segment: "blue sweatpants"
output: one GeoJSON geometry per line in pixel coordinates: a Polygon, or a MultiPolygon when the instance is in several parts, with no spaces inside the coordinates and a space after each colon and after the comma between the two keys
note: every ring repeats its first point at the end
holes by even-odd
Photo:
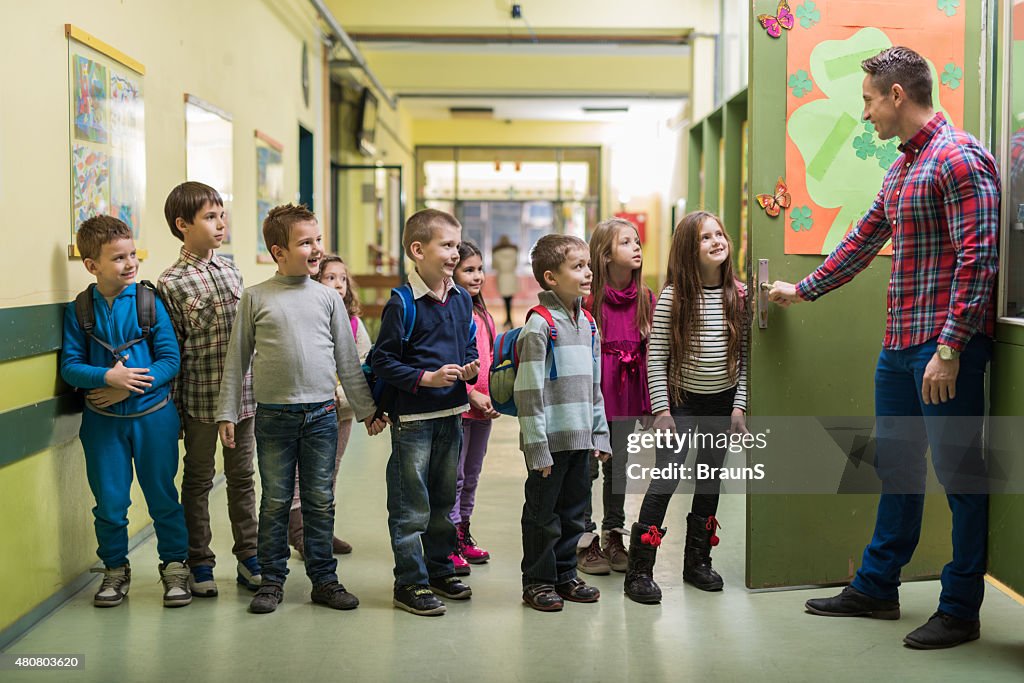
{"type": "Polygon", "coordinates": [[[186,561],[188,547],[183,511],[174,482],[179,460],[178,444],[179,420],[174,403],[169,403],[152,414],[134,418],[107,417],[85,409],[79,435],[85,452],[88,481],[96,502],[93,509],[98,547],[97,554],[107,568],[126,565],[128,548],[128,512],[134,465],[157,535],[157,550],[161,562],[186,561]]]}

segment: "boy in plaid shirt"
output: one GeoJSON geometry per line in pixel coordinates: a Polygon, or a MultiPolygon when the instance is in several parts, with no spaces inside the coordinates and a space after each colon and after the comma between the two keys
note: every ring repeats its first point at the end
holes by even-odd
{"type": "MultiPolygon", "coordinates": [[[[195,597],[212,597],[218,595],[213,573],[216,558],[210,546],[211,534],[208,501],[213,484],[218,433],[215,413],[225,356],[237,306],[243,290],[242,277],[232,261],[217,255],[214,250],[220,247],[227,233],[223,200],[215,189],[199,182],[186,182],[172,189],[165,202],[164,215],[173,235],[184,242],[178,260],[160,276],[157,285],[178,337],[181,355],[181,369],[174,386],[174,399],[179,410],[186,448],[181,490],[189,543],[190,586],[195,597]]],[[[234,448],[223,448],[229,514],[234,542],[232,550],[237,559],[237,582],[253,591],[262,582],[257,554],[257,521],[253,474],[255,407],[251,387],[251,377],[246,377],[234,448]]]]}

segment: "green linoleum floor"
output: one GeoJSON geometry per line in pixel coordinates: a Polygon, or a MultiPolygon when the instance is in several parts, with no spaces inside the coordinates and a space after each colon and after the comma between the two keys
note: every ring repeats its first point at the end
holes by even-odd
{"type": "MultiPolygon", "coordinates": [[[[338,558],[340,579],[362,602],[354,612],[337,612],[308,602],[310,585],[301,562],[292,559],[283,605],[271,616],[246,613],[251,593],[235,585],[224,487],[216,488],[211,499],[220,595],[177,610],[162,608],[154,538],[132,552],[133,580],[130,596],[122,606],[101,611],[90,604],[96,581],[11,647],[7,653],[84,653],[85,670],[57,672],[0,672],[0,681],[560,681],[965,681],[1024,681],[1024,607],[989,586],[982,612],[982,640],[947,651],[921,652],[903,648],[902,637],[930,617],[940,590],[936,581],[909,583],[901,588],[902,620],[824,619],[803,613],[805,599],[836,593],[836,588],[755,593],[744,589],[744,496],[724,495],[720,511],[722,543],[712,556],[727,585],[724,592],[712,595],[681,584],[681,559],[688,495],[673,501],[655,575],[666,596],[660,606],[635,605],[622,596],[622,574],[585,578],[604,592],[596,605],[567,604],[562,613],[542,614],[522,606],[519,593],[520,517],[524,474],[514,419],[498,420],[478,492],[473,534],[492,553],[491,563],[472,569],[473,598],[467,602],[448,601],[448,615],[438,618],[416,617],[391,607],[392,562],[386,524],[384,470],[389,450],[388,434],[372,439],[356,429],[339,476],[337,530],[356,547],[352,555],[338,558]]],[[[627,495],[627,517],[634,520],[642,497],[627,495]]]]}

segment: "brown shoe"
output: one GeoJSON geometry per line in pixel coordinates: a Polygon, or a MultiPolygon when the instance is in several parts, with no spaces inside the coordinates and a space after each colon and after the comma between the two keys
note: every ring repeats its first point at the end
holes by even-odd
{"type": "Polygon", "coordinates": [[[599,537],[595,534],[587,532],[582,536],[580,543],[586,544],[577,547],[577,568],[582,572],[593,575],[610,575],[611,569],[608,559],[601,550],[599,537]]]}
{"type": "Polygon", "coordinates": [[[611,570],[618,572],[625,572],[628,567],[628,554],[624,546],[621,532],[617,530],[610,530],[602,532],[602,541],[603,553],[607,557],[611,570]]]}
{"type": "Polygon", "coordinates": [[[332,550],[333,554],[339,554],[346,555],[352,553],[352,546],[347,542],[335,536],[334,535],[332,543],[332,550]]]}

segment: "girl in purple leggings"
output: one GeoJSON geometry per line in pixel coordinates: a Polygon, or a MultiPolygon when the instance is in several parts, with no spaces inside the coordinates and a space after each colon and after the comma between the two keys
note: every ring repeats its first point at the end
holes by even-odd
{"type": "Polygon", "coordinates": [[[479,357],[481,371],[469,394],[470,410],[463,414],[463,440],[458,467],[456,500],[451,513],[451,520],[456,526],[458,537],[457,552],[452,557],[457,574],[469,574],[470,564],[485,564],[490,557],[488,552],[477,545],[470,532],[470,517],[474,508],[476,491],[491,429],[491,421],[499,415],[492,407],[488,387],[488,373],[492,358],[495,324],[485,305],[481,291],[485,278],[481,250],[472,241],[463,241],[459,247],[460,260],[454,275],[455,283],[467,291],[473,298],[479,357]]]}

